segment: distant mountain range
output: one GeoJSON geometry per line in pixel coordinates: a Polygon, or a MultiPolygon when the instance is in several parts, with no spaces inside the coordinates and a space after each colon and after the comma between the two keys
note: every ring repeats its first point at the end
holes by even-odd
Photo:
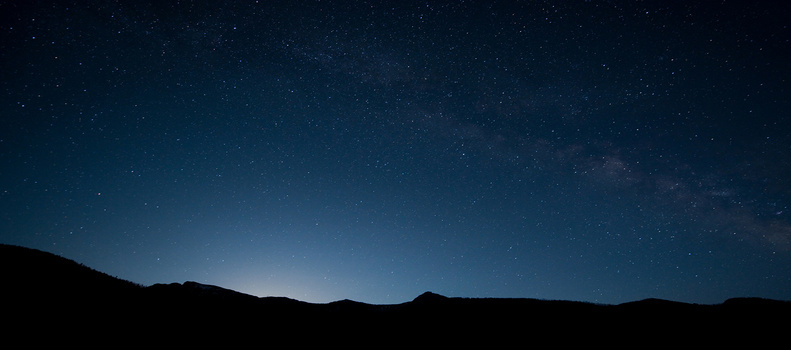
{"type": "Polygon", "coordinates": [[[338,344],[375,347],[412,346],[451,346],[522,347],[546,345],[654,345],[749,345],[753,347],[785,340],[791,325],[791,302],[756,298],[735,298],[716,305],[704,305],[649,299],[614,305],[605,305],[572,301],[519,298],[456,298],[425,292],[411,301],[399,304],[379,305],[343,300],[322,304],[310,303],[283,297],[258,297],[215,286],[189,282],[144,286],[110,276],[54,254],[12,245],[0,245],[0,297],[4,340],[23,340],[30,344],[105,344],[109,346],[125,345],[196,346],[248,346],[252,340],[258,346],[264,345],[298,347],[338,344]]]}

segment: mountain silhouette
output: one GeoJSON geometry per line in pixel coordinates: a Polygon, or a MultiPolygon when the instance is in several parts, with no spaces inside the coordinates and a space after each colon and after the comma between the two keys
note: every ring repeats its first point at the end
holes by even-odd
{"type": "Polygon", "coordinates": [[[345,299],[324,304],[310,303],[283,297],[258,297],[216,286],[193,282],[141,285],[117,278],[53,254],[23,247],[0,244],[1,297],[6,340],[32,341],[36,344],[88,344],[158,346],[225,346],[258,344],[300,346],[336,344],[382,346],[499,346],[583,345],[600,344],[638,346],[664,344],[707,345],[718,344],[759,346],[783,339],[791,323],[791,302],[785,301],[739,297],[714,305],[693,304],[657,299],[648,299],[615,305],[608,305],[574,301],[519,298],[458,298],[426,292],[405,303],[379,306],[345,299]]]}

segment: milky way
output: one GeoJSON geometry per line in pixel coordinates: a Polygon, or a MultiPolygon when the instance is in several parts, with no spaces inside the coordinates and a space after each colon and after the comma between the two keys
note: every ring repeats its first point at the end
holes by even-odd
{"type": "Polygon", "coordinates": [[[523,297],[617,303],[652,297],[699,303],[718,303],[730,297],[751,296],[784,299],[791,298],[791,173],[790,64],[789,5],[718,2],[702,4],[590,0],[574,2],[455,2],[273,1],[41,2],[34,4],[0,3],[0,113],[0,241],[56,253],[117,277],[143,284],[198,281],[261,296],[276,295],[316,302],[350,299],[374,303],[405,302],[426,291],[461,297],[523,297]]]}

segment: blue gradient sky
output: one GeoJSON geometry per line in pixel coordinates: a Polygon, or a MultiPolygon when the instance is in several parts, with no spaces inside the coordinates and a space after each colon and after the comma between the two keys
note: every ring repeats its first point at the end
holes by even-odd
{"type": "Polygon", "coordinates": [[[117,277],[143,284],[198,281],[261,296],[275,295],[316,302],[350,299],[373,303],[401,303],[427,291],[462,297],[523,297],[617,303],[652,297],[699,303],[719,303],[730,297],[753,296],[791,300],[791,120],[789,116],[789,5],[739,2],[591,1],[558,2],[162,1],[149,3],[105,1],[0,3],[0,220],[0,241],[56,253],[117,277]]]}

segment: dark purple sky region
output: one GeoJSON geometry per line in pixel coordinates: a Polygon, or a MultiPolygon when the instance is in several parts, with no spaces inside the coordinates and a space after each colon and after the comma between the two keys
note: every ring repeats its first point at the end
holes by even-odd
{"type": "Polygon", "coordinates": [[[791,300],[791,60],[791,5],[778,2],[716,1],[393,1],[95,1],[0,1],[0,241],[53,252],[115,276],[143,284],[197,281],[260,296],[277,295],[318,303],[347,299],[373,303],[401,303],[427,291],[462,297],[522,297],[618,303],[653,297],[696,303],[716,303],[742,295],[791,300]]]}

